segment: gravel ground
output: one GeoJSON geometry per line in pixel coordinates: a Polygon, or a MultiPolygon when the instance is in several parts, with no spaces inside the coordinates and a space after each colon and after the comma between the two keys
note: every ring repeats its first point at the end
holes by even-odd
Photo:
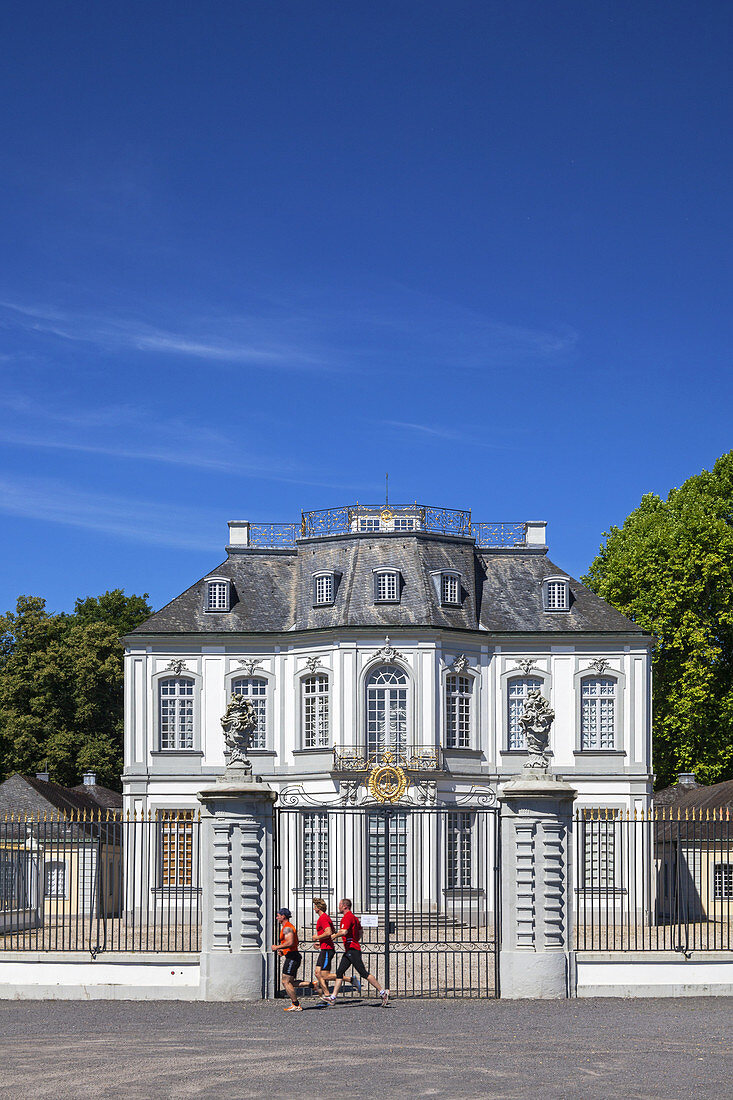
{"type": "Polygon", "coordinates": [[[398,1001],[385,1008],[369,1002],[346,1002],[335,1009],[308,1008],[301,1013],[284,1014],[281,1001],[248,1005],[172,1002],[0,1002],[0,1060],[3,1095],[13,1099],[208,1097],[217,1100],[244,1100],[249,1097],[379,1097],[523,1098],[569,1100],[648,1098],[679,1100],[730,1097],[733,1069],[730,1036],[733,1025],[733,1004],[724,998],[539,1002],[398,1001]]]}

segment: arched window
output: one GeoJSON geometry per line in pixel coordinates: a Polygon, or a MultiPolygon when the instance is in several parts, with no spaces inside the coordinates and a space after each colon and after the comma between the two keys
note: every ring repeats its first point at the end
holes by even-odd
{"type": "Polygon", "coordinates": [[[537,678],[516,677],[509,680],[507,687],[507,749],[512,750],[526,750],[526,736],[519,720],[523,714],[525,702],[530,691],[536,689],[540,690],[543,682],[537,678]]]}
{"type": "Polygon", "coordinates": [[[469,748],[471,735],[471,706],[473,682],[472,677],[455,674],[451,674],[446,677],[445,708],[445,716],[446,746],[453,748],[469,748]]]}
{"type": "Polygon", "coordinates": [[[603,677],[584,677],[581,681],[581,750],[613,750],[616,746],[616,679],[603,677]]]}
{"type": "Polygon", "coordinates": [[[371,672],[366,683],[367,743],[367,753],[373,753],[387,749],[404,752],[407,740],[407,674],[397,666],[384,665],[378,667],[371,672]]]}
{"type": "Polygon", "coordinates": [[[328,676],[321,674],[306,677],[302,681],[302,714],[303,748],[320,748],[329,746],[329,683],[328,676]]]}
{"type": "Polygon", "coordinates": [[[252,701],[256,710],[258,722],[256,730],[252,734],[250,745],[251,749],[265,749],[267,745],[267,708],[268,696],[266,679],[257,677],[247,677],[233,680],[231,686],[232,694],[239,694],[252,701]]]}
{"type": "Polygon", "coordinates": [[[159,681],[159,719],[160,749],[184,750],[194,748],[194,698],[195,684],[193,679],[182,677],[171,677],[159,681]]]}

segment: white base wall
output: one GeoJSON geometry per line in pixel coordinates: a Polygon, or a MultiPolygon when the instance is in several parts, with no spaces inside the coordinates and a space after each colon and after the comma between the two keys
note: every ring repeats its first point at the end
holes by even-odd
{"type": "Polygon", "coordinates": [[[710,952],[695,954],[688,960],[681,953],[669,952],[654,953],[650,952],[621,953],[617,952],[584,952],[575,954],[573,983],[574,995],[578,997],[642,997],[733,996],[733,953],[710,952]]]}
{"type": "Polygon", "coordinates": [[[0,999],[55,999],[188,1000],[199,999],[200,969],[198,956],[123,954],[107,954],[93,961],[88,953],[16,952],[0,952],[0,999]]]}

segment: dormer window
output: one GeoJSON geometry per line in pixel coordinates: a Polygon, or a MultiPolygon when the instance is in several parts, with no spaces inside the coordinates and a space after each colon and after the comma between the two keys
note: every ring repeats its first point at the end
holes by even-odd
{"type": "Polygon", "coordinates": [[[452,572],[442,572],[440,578],[440,588],[441,604],[445,606],[460,606],[460,593],[461,587],[459,574],[452,572]]]}
{"type": "Polygon", "coordinates": [[[326,571],[313,574],[313,606],[328,606],[334,603],[337,585],[338,575],[332,571],[326,571]]]}
{"type": "Polygon", "coordinates": [[[443,607],[460,607],[462,591],[460,572],[452,570],[444,570],[440,571],[433,571],[431,574],[437,599],[443,607]]]}
{"type": "Polygon", "coordinates": [[[559,576],[546,578],[543,583],[542,593],[543,597],[543,609],[548,612],[568,611],[570,606],[570,596],[568,578],[559,576]]]}
{"type": "Polygon", "coordinates": [[[230,581],[225,578],[212,578],[206,581],[205,608],[206,612],[228,612],[230,609],[230,581]]]}
{"type": "Polygon", "coordinates": [[[387,570],[382,569],[374,571],[374,603],[399,603],[400,599],[400,574],[398,570],[391,569],[387,570]]]}

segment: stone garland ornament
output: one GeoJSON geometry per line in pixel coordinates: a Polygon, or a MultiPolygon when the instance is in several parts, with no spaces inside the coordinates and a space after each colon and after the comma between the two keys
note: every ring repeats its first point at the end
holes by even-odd
{"type": "Polygon", "coordinates": [[[460,675],[466,672],[469,667],[469,662],[465,654],[461,654],[456,657],[452,663],[451,668],[453,672],[460,675]]]}
{"type": "Polygon", "coordinates": [[[310,656],[306,658],[305,663],[307,667],[311,674],[314,674],[320,666],[320,658],[317,656],[310,656]]]}
{"type": "Polygon", "coordinates": [[[375,653],[375,659],[380,659],[387,663],[391,663],[397,660],[405,660],[404,655],[391,646],[389,635],[385,635],[385,646],[375,653]]]}
{"type": "Polygon", "coordinates": [[[589,664],[589,669],[595,671],[600,676],[606,673],[610,668],[610,663],[605,659],[601,658],[593,660],[589,664]]]}
{"type": "Polygon", "coordinates": [[[248,776],[252,776],[252,764],[248,757],[251,737],[258,724],[257,712],[252,701],[239,694],[233,694],[221,722],[224,735],[226,768],[241,770],[248,776]]]}
{"type": "Polygon", "coordinates": [[[536,660],[532,658],[524,658],[516,661],[516,666],[522,673],[525,677],[529,677],[532,672],[537,671],[536,666],[536,660]]]}
{"type": "Polygon", "coordinates": [[[547,754],[550,728],[555,717],[555,713],[538,689],[533,689],[528,693],[519,722],[526,736],[526,746],[529,757],[523,769],[548,772],[549,760],[547,754]]]}
{"type": "Polygon", "coordinates": [[[241,660],[238,662],[239,666],[245,673],[249,677],[253,676],[258,670],[258,666],[262,663],[262,659],[257,659],[249,658],[251,659],[241,660]]]}
{"type": "Polygon", "coordinates": [[[174,675],[179,676],[188,671],[187,666],[185,661],[181,659],[174,659],[169,662],[164,671],[169,671],[174,673],[174,675]]]}

